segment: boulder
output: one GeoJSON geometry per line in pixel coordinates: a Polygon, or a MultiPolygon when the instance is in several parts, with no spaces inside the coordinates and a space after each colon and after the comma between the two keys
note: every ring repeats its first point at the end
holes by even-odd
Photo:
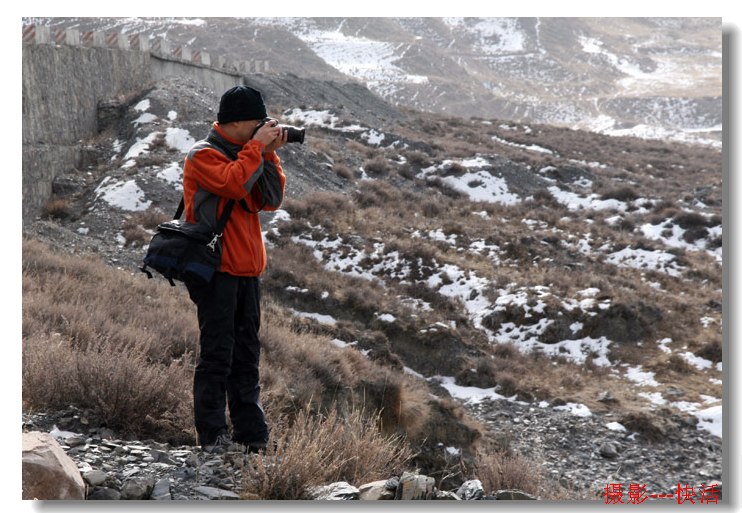
{"type": "Polygon", "coordinates": [[[433,499],[435,491],[435,482],[433,478],[423,475],[415,474],[408,472],[404,472],[399,481],[399,485],[396,490],[395,500],[429,500],[433,499]]]}
{"type": "Polygon", "coordinates": [[[83,500],[85,496],[85,485],[82,477],[75,463],[64,451],[53,437],[47,433],[37,432],[22,433],[22,499],[27,500],[33,499],[46,500],[83,500]]]}
{"type": "Polygon", "coordinates": [[[381,480],[365,484],[359,487],[359,500],[393,500],[395,496],[396,485],[392,488],[387,487],[388,480],[381,480]]]}
{"type": "Polygon", "coordinates": [[[154,488],[155,484],[154,478],[150,477],[146,477],[142,478],[128,478],[123,484],[121,491],[121,500],[145,500],[149,498],[154,488]]]}
{"type": "Polygon", "coordinates": [[[346,482],[337,482],[324,486],[313,487],[308,491],[314,500],[359,500],[359,489],[346,482]]]}
{"type": "Polygon", "coordinates": [[[484,495],[484,491],[483,486],[480,480],[474,479],[475,480],[470,480],[463,483],[456,492],[456,494],[460,499],[465,500],[480,500],[484,495]]]}

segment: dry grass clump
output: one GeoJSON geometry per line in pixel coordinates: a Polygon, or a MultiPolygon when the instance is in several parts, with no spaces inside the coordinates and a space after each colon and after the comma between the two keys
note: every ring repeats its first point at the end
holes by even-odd
{"type": "Polygon", "coordinates": [[[335,173],[340,177],[350,181],[352,181],[355,179],[355,175],[351,169],[347,165],[340,163],[335,163],[332,168],[335,173]]]}
{"type": "Polygon", "coordinates": [[[344,216],[352,213],[355,207],[351,202],[348,196],[338,193],[318,191],[307,194],[300,199],[288,198],[284,200],[282,208],[288,212],[292,218],[310,220],[315,223],[319,223],[328,218],[334,218],[344,216]]]}
{"type": "Polygon", "coordinates": [[[625,415],[618,421],[627,428],[627,430],[637,432],[646,439],[653,442],[661,441],[665,434],[664,430],[658,424],[649,414],[638,412],[633,412],[625,415]]]}
{"type": "Polygon", "coordinates": [[[167,365],[153,362],[147,357],[148,347],[122,347],[114,340],[102,340],[81,350],[71,341],[60,336],[47,336],[39,334],[25,338],[23,342],[22,377],[23,401],[28,404],[46,408],[63,408],[71,404],[94,410],[103,422],[128,434],[157,433],[161,438],[177,443],[186,443],[194,437],[189,427],[192,414],[190,407],[190,384],[193,376],[183,361],[174,361],[167,365]]]}
{"type": "Polygon", "coordinates": [[[128,226],[135,226],[139,225],[148,230],[155,230],[159,224],[168,221],[172,219],[172,215],[167,214],[156,208],[150,208],[145,211],[137,212],[132,214],[124,221],[123,225],[124,229],[128,226]]]}
{"type": "Polygon", "coordinates": [[[605,200],[609,199],[613,199],[624,202],[630,202],[635,200],[640,197],[638,193],[631,187],[625,186],[606,191],[602,194],[601,199],[605,200]]]}
{"type": "Polygon", "coordinates": [[[268,449],[265,455],[252,458],[252,468],[248,467],[244,473],[244,497],[266,500],[299,500],[308,498],[308,488],[338,481],[345,481],[358,486],[374,480],[385,479],[404,470],[413,455],[411,448],[403,436],[382,434],[376,426],[377,418],[357,410],[343,416],[334,408],[326,414],[313,414],[304,408],[293,420],[283,416],[272,430],[272,437],[277,445],[268,449]]]}
{"type": "Polygon", "coordinates": [[[373,206],[384,207],[386,210],[390,204],[395,204],[403,199],[400,191],[389,183],[384,181],[368,181],[362,183],[354,197],[355,200],[359,206],[365,208],[373,206]]]}
{"type": "Polygon", "coordinates": [[[424,168],[430,166],[432,162],[431,163],[430,157],[426,154],[420,151],[414,150],[410,150],[402,153],[405,157],[408,163],[412,166],[419,168],[424,168]]]}
{"type": "Polygon", "coordinates": [[[698,350],[694,354],[699,357],[709,360],[715,364],[722,361],[722,347],[720,341],[715,340],[706,343],[698,350]]]}
{"type": "Polygon", "coordinates": [[[387,159],[384,156],[378,155],[372,159],[368,160],[364,163],[363,167],[366,172],[372,176],[379,177],[383,177],[389,175],[393,168],[387,159]]]}
{"type": "Polygon", "coordinates": [[[482,483],[486,495],[499,490],[512,489],[517,489],[536,496],[540,494],[542,486],[544,482],[539,465],[534,461],[523,456],[507,450],[503,451],[499,450],[490,452],[481,452],[477,454],[471,478],[479,479],[482,483]]]}
{"type": "Polygon", "coordinates": [[[168,215],[157,209],[151,209],[141,212],[137,212],[127,217],[122,224],[123,235],[126,240],[126,246],[143,246],[149,243],[155,230],[159,224],[172,219],[172,216],[168,215]]]}
{"type": "Polygon", "coordinates": [[[73,342],[78,350],[85,351],[106,341],[121,348],[147,348],[147,357],[152,361],[164,363],[194,352],[198,334],[198,327],[188,298],[183,289],[173,291],[164,280],[136,279],[126,272],[112,269],[98,259],[55,254],[39,241],[23,240],[23,336],[58,333],[64,339],[73,342]]]}
{"type": "Polygon", "coordinates": [[[175,295],[165,283],[143,282],[96,260],[52,253],[46,246],[34,240],[23,240],[23,357],[22,366],[24,403],[39,408],[53,408],[74,404],[95,410],[110,426],[127,432],[152,433],[156,431],[164,438],[181,443],[192,438],[189,394],[191,375],[188,366],[197,342],[197,327],[194,316],[183,315],[183,306],[188,300],[185,294],[175,295]]]}
{"type": "MultiPolygon", "coordinates": [[[[379,412],[382,427],[386,433],[405,432],[412,442],[420,443],[424,440],[424,428],[430,415],[427,394],[423,386],[399,374],[383,368],[363,356],[356,349],[339,349],[329,342],[328,338],[304,332],[299,337],[286,326],[275,324],[266,324],[261,335],[265,356],[262,374],[264,392],[262,396],[267,410],[288,414],[299,411],[309,405],[315,410],[320,411],[356,405],[368,411],[379,412]]],[[[267,318],[282,319],[289,315],[275,305],[268,304],[267,318]]]]}
{"type": "Polygon", "coordinates": [[[69,218],[71,215],[71,208],[72,206],[70,198],[51,197],[42,208],[42,217],[63,220],[69,218]]]}

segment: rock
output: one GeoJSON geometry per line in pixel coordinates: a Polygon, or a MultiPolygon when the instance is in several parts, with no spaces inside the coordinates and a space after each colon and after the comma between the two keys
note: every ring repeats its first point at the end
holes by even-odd
{"type": "Polygon", "coordinates": [[[672,386],[667,386],[665,392],[666,395],[673,398],[679,398],[685,395],[685,391],[679,388],[672,386]]]}
{"type": "Polygon", "coordinates": [[[395,496],[396,485],[391,489],[387,487],[388,480],[381,480],[365,484],[359,487],[359,500],[393,500],[395,496]]]}
{"type": "Polygon", "coordinates": [[[105,483],[108,478],[108,474],[101,470],[92,470],[83,474],[83,478],[90,486],[95,487],[101,486],[105,483]]]}
{"type": "Polygon", "coordinates": [[[86,442],[86,437],[79,435],[74,435],[64,439],[65,444],[71,447],[76,447],[84,445],[86,442]]]}
{"type": "Polygon", "coordinates": [[[124,500],[142,500],[149,499],[155,485],[154,478],[150,477],[146,477],[144,478],[130,478],[124,482],[121,491],[121,498],[124,500]]]}
{"type": "Polygon", "coordinates": [[[435,492],[434,500],[461,500],[461,498],[453,492],[449,491],[443,491],[439,490],[435,492]]]}
{"type": "Polygon", "coordinates": [[[597,401],[604,403],[614,403],[619,402],[612,395],[609,391],[604,391],[598,396],[597,401]]]}
{"type": "Polygon", "coordinates": [[[616,444],[612,442],[605,442],[600,445],[599,452],[602,457],[612,459],[618,457],[618,452],[616,444]]]}
{"type": "Polygon", "coordinates": [[[392,490],[396,490],[399,485],[400,479],[398,476],[393,476],[387,480],[385,485],[387,489],[392,490]]]}
{"type": "Polygon", "coordinates": [[[358,500],[360,492],[359,489],[346,482],[337,482],[324,486],[312,487],[309,491],[310,496],[315,500],[358,500]]]}
{"type": "Polygon", "coordinates": [[[498,490],[491,495],[494,496],[496,500],[537,500],[536,497],[520,490],[513,489],[511,490],[498,490]]]}
{"type": "Polygon", "coordinates": [[[85,498],[85,485],[75,463],[63,450],[58,443],[50,434],[38,432],[23,433],[22,442],[22,499],[57,500],[81,500],[85,498]]]}
{"type": "Polygon", "coordinates": [[[105,487],[101,487],[93,490],[93,492],[88,496],[88,500],[121,500],[121,493],[113,488],[105,487]]]}
{"type": "Polygon", "coordinates": [[[151,495],[151,500],[172,500],[171,491],[170,492],[171,485],[171,481],[167,478],[160,479],[155,485],[154,489],[151,495]]]}
{"type": "Polygon", "coordinates": [[[465,500],[480,500],[484,495],[484,491],[483,486],[480,480],[475,479],[464,482],[455,493],[460,499],[465,500]]]}
{"type": "Polygon", "coordinates": [[[396,490],[395,500],[429,500],[433,498],[434,494],[434,479],[430,477],[422,475],[404,472],[400,479],[399,484],[396,490]]]}
{"type": "Polygon", "coordinates": [[[205,496],[210,500],[239,500],[240,496],[234,492],[213,487],[209,486],[198,486],[193,490],[205,496]]]}

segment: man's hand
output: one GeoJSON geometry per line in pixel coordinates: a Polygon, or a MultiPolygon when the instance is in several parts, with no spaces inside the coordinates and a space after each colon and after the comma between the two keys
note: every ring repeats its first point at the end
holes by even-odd
{"type": "Polygon", "coordinates": [[[288,135],[288,130],[281,130],[279,127],[280,134],[269,144],[265,147],[265,152],[274,152],[285,144],[286,144],[288,135]]]}
{"type": "Polygon", "coordinates": [[[278,125],[277,121],[273,120],[266,123],[261,127],[257,131],[252,139],[259,141],[265,145],[266,147],[270,145],[279,137],[281,130],[278,125]]]}

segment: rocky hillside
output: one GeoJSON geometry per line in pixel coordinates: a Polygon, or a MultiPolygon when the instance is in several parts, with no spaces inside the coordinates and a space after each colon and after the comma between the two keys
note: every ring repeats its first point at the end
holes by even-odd
{"type": "MultiPolygon", "coordinates": [[[[449,117],[392,107],[361,86],[275,74],[252,77],[248,83],[265,91],[272,115],[307,129],[306,142],[281,149],[288,181],[286,202],[276,214],[262,217],[270,262],[263,281],[267,296],[292,317],[291,324],[325,344],[411,380],[437,398],[456,401],[466,416],[481,425],[484,438],[525,454],[574,497],[598,497],[608,483],[646,483],[648,493],[664,493],[684,484],[721,483],[722,354],[721,349],[722,208],[721,151],[712,148],[665,143],[485,117],[449,117]]],[[[183,157],[191,144],[206,134],[220,95],[182,79],[171,79],[132,98],[114,100],[99,112],[102,131],[86,142],[87,167],[59,178],[44,215],[24,227],[26,234],[66,253],[92,255],[148,284],[137,268],[156,223],[172,214],[180,198],[183,157]]],[[[434,436],[441,461],[470,450],[470,440],[449,425],[434,436]]],[[[454,415],[455,409],[442,409],[438,414],[454,415]]]]}
{"type": "Polygon", "coordinates": [[[251,58],[269,61],[271,72],[340,81],[359,81],[394,105],[459,116],[481,116],[573,127],[605,133],[667,139],[700,141],[720,146],[722,114],[721,89],[721,18],[393,18],[87,18],[24,18],[24,23],[36,22],[58,27],[142,33],[239,61],[251,58]]]}

